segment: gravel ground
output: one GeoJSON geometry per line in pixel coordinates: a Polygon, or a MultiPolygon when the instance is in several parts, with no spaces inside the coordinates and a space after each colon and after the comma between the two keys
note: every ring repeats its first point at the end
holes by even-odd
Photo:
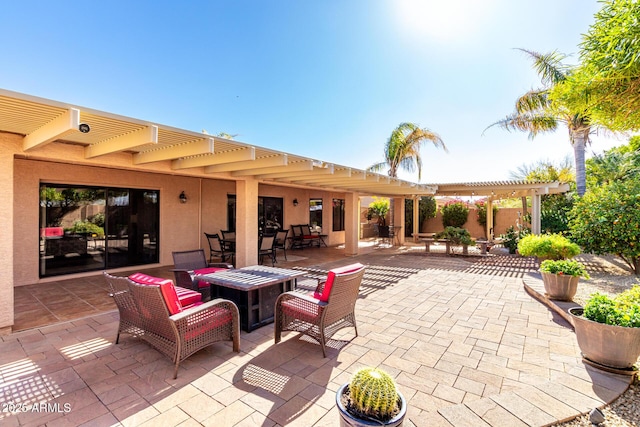
{"type": "MultiPolygon", "coordinates": [[[[581,278],[574,301],[582,306],[593,292],[598,292],[613,295],[617,294],[639,282],[637,277],[632,273],[627,265],[620,258],[605,256],[581,255],[575,258],[584,263],[591,277],[589,281],[581,278]]],[[[589,414],[579,417],[571,421],[555,425],[570,427],[589,427],[595,425],[611,427],[616,426],[626,426],[640,427],[640,382],[637,374],[635,381],[626,392],[611,404],[601,409],[604,416],[604,422],[597,424],[591,422],[589,414]]]]}

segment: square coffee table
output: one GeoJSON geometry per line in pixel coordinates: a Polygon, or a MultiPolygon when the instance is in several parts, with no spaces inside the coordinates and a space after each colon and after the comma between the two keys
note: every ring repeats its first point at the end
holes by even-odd
{"type": "Polygon", "coordinates": [[[274,317],[275,301],[281,293],[295,289],[296,279],[304,275],[305,271],[302,271],[257,265],[235,269],[231,269],[208,274],[196,275],[194,279],[211,283],[211,296],[229,299],[237,305],[240,312],[241,325],[244,330],[248,332],[266,324],[273,322],[274,317]]]}

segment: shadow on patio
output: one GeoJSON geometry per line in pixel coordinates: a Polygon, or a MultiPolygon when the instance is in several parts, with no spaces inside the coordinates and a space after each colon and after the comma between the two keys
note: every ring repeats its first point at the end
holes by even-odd
{"type": "Polygon", "coordinates": [[[85,318],[13,334],[0,341],[1,404],[12,404],[14,409],[45,405],[41,413],[11,411],[0,413],[3,422],[15,424],[90,425],[177,425],[183,423],[223,426],[263,425],[337,426],[339,417],[334,407],[335,391],[357,368],[367,365],[382,367],[394,376],[409,404],[406,424],[419,426],[506,425],[544,425],[575,416],[614,399],[627,388],[630,378],[603,373],[583,365],[573,331],[555,323],[551,312],[523,291],[522,274],[533,266],[513,257],[446,257],[438,255],[420,256],[409,248],[375,250],[352,258],[330,256],[310,250],[295,254],[301,257],[315,255],[313,260],[297,260],[296,266],[318,276],[335,265],[359,261],[368,267],[356,310],[359,334],[356,338],[351,327],[340,331],[324,359],[318,344],[307,341],[294,332],[284,333],[282,343],[273,345],[273,324],[241,335],[241,354],[232,353],[230,343],[216,343],[182,362],[177,379],[172,381],[172,363],[144,343],[126,335],[114,346],[118,315],[114,310],[85,318]]]}

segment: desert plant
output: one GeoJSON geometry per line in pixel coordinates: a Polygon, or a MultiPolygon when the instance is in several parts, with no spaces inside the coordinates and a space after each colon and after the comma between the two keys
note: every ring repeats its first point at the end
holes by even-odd
{"type": "Polygon", "coordinates": [[[596,293],[591,295],[584,308],[584,317],[593,321],[610,325],[628,327],[640,327],[640,286],[636,285],[612,298],[607,295],[596,293]]]}
{"type": "Polygon", "coordinates": [[[518,243],[518,252],[523,256],[534,256],[540,259],[545,259],[558,260],[572,258],[580,253],[580,247],[565,237],[559,234],[547,234],[537,235],[531,234],[522,238],[518,243]]]}
{"type": "Polygon", "coordinates": [[[574,260],[544,260],[540,266],[540,271],[546,273],[578,277],[582,277],[586,279],[590,278],[584,265],[574,260]]]}
{"type": "Polygon", "coordinates": [[[384,422],[392,418],[398,411],[398,394],[395,382],[391,376],[381,369],[369,367],[365,367],[358,370],[353,376],[349,385],[349,395],[352,409],[355,411],[356,415],[362,418],[373,418],[384,422]]]}
{"type": "Polygon", "coordinates": [[[454,227],[461,227],[467,222],[469,210],[465,203],[462,201],[458,200],[456,201],[452,201],[447,203],[441,208],[443,225],[445,227],[451,226],[454,227]]]}
{"type": "Polygon", "coordinates": [[[515,254],[518,247],[518,244],[521,238],[523,238],[530,233],[530,228],[517,228],[511,225],[506,231],[506,233],[501,235],[500,236],[503,241],[503,246],[508,249],[510,254],[515,254]]]}
{"type": "Polygon", "coordinates": [[[386,226],[386,216],[390,209],[390,203],[389,199],[385,198],[380,198],[374,197],[374,201],[369,204],[368,211],[368,215],[377,218],[379,226],[386,226]]]}
{"type": "Polygon", "coordinates": [[[468,245],[472,245],[476,243],[471,237],[469,231],[463,228],[449,226],[443,231],[435,234],[433,238],[440,239],[446,239],[455,244],[468,245]]]}

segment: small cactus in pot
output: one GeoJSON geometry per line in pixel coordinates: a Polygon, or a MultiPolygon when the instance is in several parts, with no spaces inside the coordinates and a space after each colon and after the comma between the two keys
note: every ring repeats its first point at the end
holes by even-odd
{"type": "Polygon", "coordinates": [[[358,370],[353,376],[350,383],[343,385],[337,393],[336,399],[341,415],[341,426],[361,426],[376,425],[401,426],[406,412],[406,401],[398,390],[395,382],[389,374],[379,368],[365,367],[358,370]]]}

